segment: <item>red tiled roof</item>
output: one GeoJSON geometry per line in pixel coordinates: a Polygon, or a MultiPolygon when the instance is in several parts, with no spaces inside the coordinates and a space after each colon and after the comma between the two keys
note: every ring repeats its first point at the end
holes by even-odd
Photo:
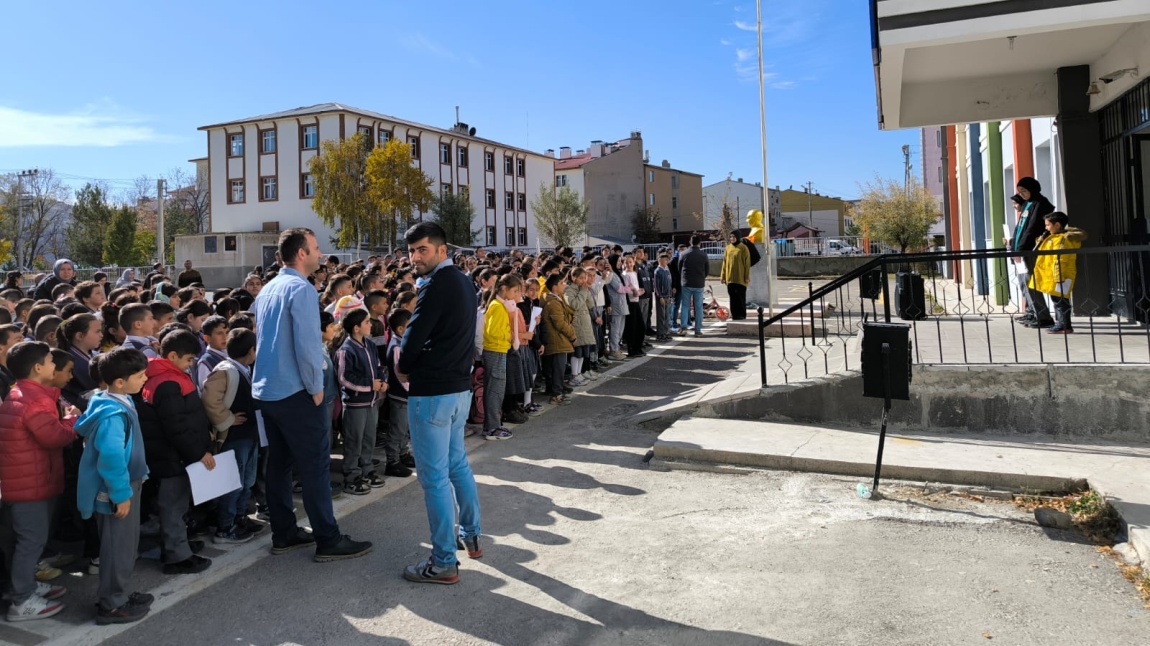
{"type": "Polygon", "coordinates": [[[586,154],[574,156],[566,159],[557,159],[555,163],[555,170],[566,170],[578,168],[593,159],[590,153],[584,153],[586,154]]]}

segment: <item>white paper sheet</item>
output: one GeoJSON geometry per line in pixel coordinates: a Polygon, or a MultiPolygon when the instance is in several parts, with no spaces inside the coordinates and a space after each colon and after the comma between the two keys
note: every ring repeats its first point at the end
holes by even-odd
{"type": "Polygon", "coordinates": [[[531,314],[531,320],[529,323],[529,332],[534,334],[538,319],[543,311],[541,307],[533,307],[531,314]]]}
{"type": "Polygon", "coordinates": [[[264,420],[262,416],[262,411],[257,410],[255,414],[260,445],[261,448],[268,446],[268,442],[264,420]]]}
{"type": "Polygon", "coordinates": [[[200,462],[195,462],[186,468],[191,485],[193,504],[198,505],[241,488],[241,483],[234,451],[230,450],[214,456],[215,462],[215,468],[210,471],[200,462]]]}

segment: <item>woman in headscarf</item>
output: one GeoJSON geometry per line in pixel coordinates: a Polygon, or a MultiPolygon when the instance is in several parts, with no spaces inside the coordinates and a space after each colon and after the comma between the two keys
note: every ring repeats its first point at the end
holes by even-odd
{"type": "Polygon", "coordinates": [[[127,287],[132,283],[135,282],[135,270],[131,268],[124,270],[115,285],[116,289],[127,287]]]}
{"type": "MultiPolygon", "coordinates": [[[[1055,207],[1041,192],[1041,184],[1033,177],[1023,177],[1017,183],[1018,196],[1024,201],[1012,239],[1007,241],[1010,249],[1020,252],[1029,252],[1034,250],[1039,240],[1045,233],[1045,216],[1055,211],[1055,207]]],[[[1030,288],[1029,283],[1024,293],[1027,306],[1027,315],[1020,320],[1027,328],[1048,328],[1054,325],[1045,297],[1041,292],[1030,288]]],[[[1022,258],[1028,277],[1033,275],[1036,258],[1033,254],[1023,253],[1022,258]]]]}
{"type": "Polygon", "coordinates": [[[23,294],[23,290],[21,286],[23,276],[20,271],[11,271],[7,273],[4,288],[5,290],[12,289],[20,290],[23,294]]]}
{"type": "Polygon", "coordinates": [[[54,263],[53,270],[53,275],[46,278],[37,285],[33,298],[36,300],[52,300],[52,291],[59,284],[64,283],[74,285],[76,284],[75,277],[76,274],[74,265],[71,260],[60,258],[54,263]]]}

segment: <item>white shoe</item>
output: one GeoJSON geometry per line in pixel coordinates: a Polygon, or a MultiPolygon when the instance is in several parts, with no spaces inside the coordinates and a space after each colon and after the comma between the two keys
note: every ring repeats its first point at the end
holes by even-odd
{"type": "Polygon", "coordinates": [[[590,382],[581,376],[575,376],[570,379],[570,385],[574,387],[579,387],[587,385],[590,382]]]}
{"type": "Polygon", "coordinates": [[[65,606],[61,603],[45,599],[38,595],[34,594],[21,604],[9,606],[6,617],[9,622],[15,622],[45,619],[58,614],[65,606]]]}
{"type": "Polygon", "coordinates": [[[584,379],[590,381],[596,381],[599,379],[599,375],[598,375],[593,372],[585,372],[580,376],[584,379]]]}
{"type": "Polygon", "coordinates": [[[56,600],[63,596],[67,593],[67,589],[61,586],[55,586],[42,582],[38,582],[35,594],[48,600],[56,600]]]}

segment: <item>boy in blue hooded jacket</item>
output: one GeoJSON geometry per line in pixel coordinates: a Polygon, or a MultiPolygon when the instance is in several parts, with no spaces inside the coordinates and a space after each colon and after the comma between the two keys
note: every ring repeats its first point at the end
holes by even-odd
{"type": "Polygon", "coordinates": [[[141,486],[148,475],[141,426],[131,396],[142,389],[146,381],[147,360],[139,350],[118,348],[93,360],[94,372],[105,387],[91,398],[88,408],[75,425],[75,432],[86,440],[79,468],[77,502],[82,517],[86,519],[96,515],[101,543],[97,625],[134,622],[146,616],[154,599],[152,595],[126,592],[135,564],[139,538],[141,486]]]}

